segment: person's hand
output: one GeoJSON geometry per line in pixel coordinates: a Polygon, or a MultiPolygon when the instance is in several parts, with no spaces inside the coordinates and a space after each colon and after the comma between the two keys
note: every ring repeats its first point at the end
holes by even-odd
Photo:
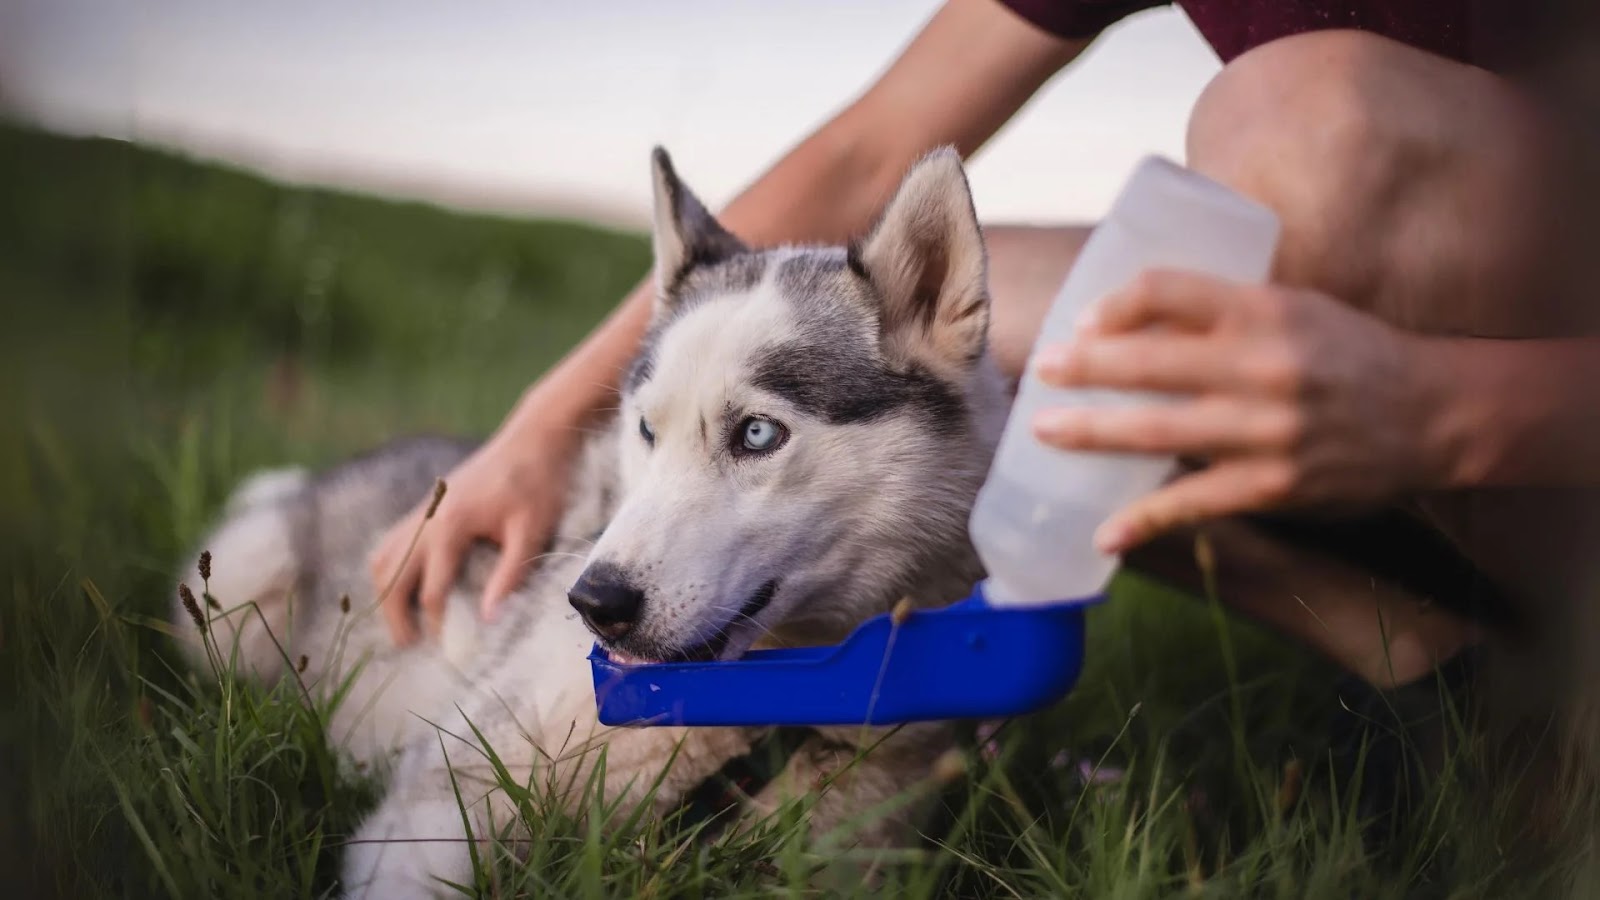
{"type": "Polygon", "coordinates": [[[426,522],[409,557],[405,556],[433,498],[423,498],[414,510],[385,533],[368,560],[370,577],[383,599],[383,611],[395,643],[405,645],[418,638],[418,623],[412,618],[411,597],[417,597],[423,622],[431,634],[439,633],[445,603],[464,556],[475,539],[486,539],[499,545],[502,553],[481,597],[481,616],[491,618],[498,603],[520,583],[532,561],[548,540],[562,511],[573,446],[557,429],[547,429],[514,437],[501,434],[484,444],[445,478],[447,491],[430,521],[426,522]]]}
{"type": "Polygon", "coordinates": [[[1440,405],[1441,375],[1427,370],[1421,336],[1411,335],[1318,293],[1271,286],[1241,285],[1191,273],[1151,272],[1101,302],[1070,345],[1045,348],[1035,363],[1039,378],[1050,385],[1159,391],[1183,396],[1171,403],[1124,409],[1048,408],[1031,423],[1039,440],[1062,449],[1148,453],[1204,459],[1209,466],[1182,476],[1112,515],[1097,531],[1094,543],[1105,553],[1121,553],[1169,529],[1216,517],[1306,505],[1359,505],[1443,481],[1443,463],[1428,426],[1440,405]]]}

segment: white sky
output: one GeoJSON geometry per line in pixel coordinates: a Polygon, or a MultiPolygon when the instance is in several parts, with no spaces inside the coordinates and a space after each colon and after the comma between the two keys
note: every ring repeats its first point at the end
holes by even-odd
{"type": "MultiPolygon", "coordinates": [[[[690,184],[715,206],[725,201],[804,133],[859,92],[938,6],[929,0],[851,0],[562,3],[521,0],[155,0],[3,0],[0,4],[0,87],[11,103],[52,127],[153,141],[245,164],[289,179],[335,183],[474,206],[639,221],[648,206],[647,151],[655,142],[667,146],[690,184]]],[[[1153,151],[1180,159],[1186,111],[1219,63],[1179,12],[1164,10],[1138,15],[1110,33],[1078,65],[1057,79],[972,163],[977,208],[986,220],[1060,221],[1100,214],[1139,155],[1153,151]]]]}

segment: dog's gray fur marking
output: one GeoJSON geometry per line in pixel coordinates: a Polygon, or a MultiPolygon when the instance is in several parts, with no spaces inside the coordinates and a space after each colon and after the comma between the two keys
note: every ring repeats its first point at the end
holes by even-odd
{"type": "Polygon", "coordinates": [[[798,307],[799,336],[760,347],[754,354],[752,382],[835,424],[861,423],[908,408],[926,417],[929,424],[942,432],[958,426],[966,413],[959,393],[915,361],[895,362],[885,358],[878,345],[880,326],[876,290],[848,260],[845,253],[834,250],[791,257],[779,267],[778,282],[783,298],[798,307]]]}
{"type": "Polygon", "coordinates": [[[778,342],[762,346],[753,354],[761,360],[754,368],[751,380],[755,386],[784,398],[797,407],[834,424],[863,424],[908,408],[925,417],[930,426],[940,433],[959,427],[966,411],[958,393],[914,362],[897,371],[876,361],[863,358],[846,345],[847,337],[818,335],[808,340],[778,342]]]}
{"type": "Polygon", "coordinates": [[[666,319],[651,328],[625,380],[630,391],[651,377],[656,344],[660,332],[698,299],[751,292],[774,268],[780,297],[796,307],[800,333],[794,338],[760,346],[752,352],[754,385],[784,398],[804,410],[836,424],[866,422],[910,407],[941,431],[957,426],[966,412],[959,394],[915,361],[893,366],[875,349],[879,326],[874,288],[837,248],[807,248],[808,252],[747,252],[682,273],[666,319]]]}

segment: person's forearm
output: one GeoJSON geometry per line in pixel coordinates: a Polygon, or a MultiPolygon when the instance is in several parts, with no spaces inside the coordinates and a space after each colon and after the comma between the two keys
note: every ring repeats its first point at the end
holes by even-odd
{"type": "Polygon", "coordinates": [[[1443,399],[1429,437],[1444,465],[1444,474],[1449,487],[1540,486],[1600,486],[1600,343],[1600,338],[1533,340],[1505,340],[1438,338],[1425,340],[1424,363],[1440,380],[1443,399]]]}

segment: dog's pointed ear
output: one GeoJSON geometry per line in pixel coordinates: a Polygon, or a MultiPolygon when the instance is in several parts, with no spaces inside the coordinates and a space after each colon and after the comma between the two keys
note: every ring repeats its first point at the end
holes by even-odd
{"type": "Polygon", "coordinates": [[[943,148],[924,158],[910,170],[876,226],[865,239],[850,246],[848,259],[852,270],[872,283],[881,300],[880,321],[886,349],[933,354],[949,364],[968,365],[983,354],[987,338],[989,303],[984,242],[959,156],[952,148],[943,148]]]}
{"type": "Polygon", "coordinates": [[[745,246],[733,235],[724,229],[677,176],[667,152],[660,146],[652,151],[653,184],[653,233],[654,271],[657,288],[657,312],[670,307],[677,300],[677,290],[686,274],[698,266],[713,263],[745,251],[745,246]]]}

